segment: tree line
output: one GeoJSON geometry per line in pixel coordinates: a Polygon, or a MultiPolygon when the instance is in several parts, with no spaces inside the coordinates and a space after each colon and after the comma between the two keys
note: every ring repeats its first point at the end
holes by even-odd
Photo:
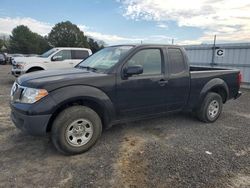
{"type": "Polygon", "coordinates": [[[81,31],[77,25],[73,24],[69,21],[61,22],[56,24],[52,29],[48,35],[42,36],[36,33],[31,31],[27,26],[21,25],[18,26],[13,29],[9,39],[5,40],[0,39],[0,50],[2,46],[7,47],[6,51],[9,53],[35,54],[41,54],[49,49],[53,47],[79,47],[90,48],[93,53],[104,47],[104,42],[100,41],[96,41],[89,37],[85,36],[83,31],[81,31]]]}

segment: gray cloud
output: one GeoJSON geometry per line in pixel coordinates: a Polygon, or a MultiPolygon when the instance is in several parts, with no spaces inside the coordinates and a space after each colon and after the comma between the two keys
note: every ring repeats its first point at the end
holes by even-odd
{"type": "Polygon", "coordinates": [[[179,0],[147,0],[143,1],[139,0],[124,0],[119,2],[121,3],[124,11],[123,16],[129,19],[142,20],[152,20],[157,22],[162,21],[175,21],[180,27],[185,26],[196,27],[204,30],[204,36],[196,40],[198,41],[202,40],[206,40],[210,37],[207,36],[216,34],[223,40],[234,41],[238,38],[240,40],[250,40],[250,7],[249,0],[242,0],[238,1],[232,0],[191,0],[187,1],[179,0]],[[235,33],[240,36],[235,38],[235,33]]]}

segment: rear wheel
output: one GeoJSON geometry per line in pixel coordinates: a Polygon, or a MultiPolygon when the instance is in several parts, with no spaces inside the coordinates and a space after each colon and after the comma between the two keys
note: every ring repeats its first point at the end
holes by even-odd
{"type": "Polygon", "coordinates": [[[219,117],[221,113],[223,105],[222,98],[219,94],[213,92],[209,92],[204,99],[200,107],[197,111],[197,116],[200,120],[204,122],[211,123],[217,120],[219,117]]]}
{"type": "Polygon", "coordinates": [[[73,106],[66,109],[59,114],[55,120],[52,126],[52,141],[56,148],[61,152],[65,154],[78,154],[86,151],[92,147],[100,136],[102,131],[102,125],[101,120],[97,113],[88,107],[84,106],[73,106]]]}

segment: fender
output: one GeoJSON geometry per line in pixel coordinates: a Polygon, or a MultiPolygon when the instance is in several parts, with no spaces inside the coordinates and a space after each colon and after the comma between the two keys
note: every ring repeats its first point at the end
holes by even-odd
{"type": "Polygon", "coordinates": [[[27,63],[27,65],[25,67],[25,72],[26,72],[30,69],[36,67],[37,67],[41,68],[45,70],[48,68],[42,63],[27,63]]]}
{"type": "Polygon", "coordinates": [[[51,113],[53,114],[57,109],[66,104],[72,102],[79,100],[90,100],[96,103],[101,106],[104,110],[106,118],[109,118],[106,120],[110,121],[113,120],[116,116],[116,112],[113,104],[111,100],[107,95],[106,93],[99,89],[94,87],[83,85],[71,85],[73,86],[68,86],[57,89],[51,92],[50,94],[53,99],[57,105],[52,109],[51,113]]]}
{"type": "Polygon", "coordinates": [[[223,80],[219,78],[215,78],[211,80],[205,84],[200,93],[199,102],[198,104],[200,104],[203,100],[208,92],[215,88],[219,87],[223,88],[226,92],[226,98],[228,98],[229,94],[229,89],[227,85],[224,80],[223,80]]]}

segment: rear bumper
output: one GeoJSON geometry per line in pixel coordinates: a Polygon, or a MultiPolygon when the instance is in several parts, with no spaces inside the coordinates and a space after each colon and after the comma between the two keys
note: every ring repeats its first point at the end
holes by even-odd
{"type": "Polygon", "coordinates": [[[234,96],[234,100],[235,99],[239,98],[242,94],[241,90],[240,92],[239,90],[238,93],[234,96]]]}
{"type": "Polygon", "coordinates": [[[15,126],[19,129],[31,135],[37,136],[41,136],[46,135],[46,129],[51,115],[27,115],[22,113],[18,111],[12,106],[11,111],[11,118],[15,126]]]}

